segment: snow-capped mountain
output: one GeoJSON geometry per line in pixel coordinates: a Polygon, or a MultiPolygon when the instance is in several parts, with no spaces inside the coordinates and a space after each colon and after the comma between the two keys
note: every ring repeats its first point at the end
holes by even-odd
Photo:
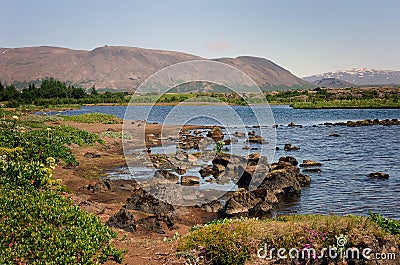
{"type": "Polygon", "coordinates": [[[400,71],[388,70],[382,70],[363,68],[353,68],[353,69],[334,71],[336,72],[330,72],[304,77],[303,79],[309,82],[313,82],[327,78],[335,78],[349,82],[356,85],[387,85],[400,84],[400,71]]]}

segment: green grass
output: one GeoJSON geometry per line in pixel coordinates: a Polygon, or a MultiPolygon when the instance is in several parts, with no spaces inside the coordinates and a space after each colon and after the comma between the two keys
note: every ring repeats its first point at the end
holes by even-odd
{"type": "MultiPolygon", "coordinates": [[[[315,248],[316,250],[331,246],[337,246],[336,236],[346,235],[348,239],[347,247],[359,247],[368,245],[368,240],[375,240],[378,242],[386,242],[390,241],[400,243],[400,237],[397,235],[392,235],[383,229],[370,219],[366,217],[354,216],[310,215],[292,215],[273,219],[262,220],[254,219],[246,219],[232,220],[228,219],[208,225],[197,227],[191,232],[179,240],[178,250],[180,255],[184,256],[192,260],[203,260],[205,264],[243,264],[249,260],[257,260],[257,250],[261,247],[266,245],[274,249],[284,248],[288,250],[292,248],[296,248],[301,250],[305,248],[315,248]]],[[[377,246],[368,246],[372,248],[377,246]]]]}
{"type": "Polygon", "coordinates": [[[82,114],[74,116],[61,116],[64,120],[71,121],[73,121],[83,123],[94,123],[113,124],[120,124],[122,123],[122,119],[118,118],[115,116],[110,114],[96,113],[88,113],[86,114],[82,114]]]}
{"type": "Polygon", "coordinates": [[[387,99],[353,99],[351,100],[331,100],[327,101],[323,100],[311,101],[293,102],[289,104],[294,108],[312,109],[331,108],[400,108],[400,101],[387,99]]]}

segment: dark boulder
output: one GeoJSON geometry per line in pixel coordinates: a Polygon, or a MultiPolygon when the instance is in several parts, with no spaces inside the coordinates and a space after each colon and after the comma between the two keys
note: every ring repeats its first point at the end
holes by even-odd
{"type": "Polygon", "coordinates": [[[244,189],[239,189],[231,195],[231,196],[227,201],[225,205],[224,212],[224,213],[228,215],[232,215],[244,213],[247,213],[253,209],[257,204],[261,202],[261,199],[256,197],[254,194],[244,189]]]}
{"type": "Polygon", "coordinates": [[[218,200],[214,200],[210,202],[203,205],[202,206],[202,207],[206,212],[217,213],[221,211],[224,207],[218,200]]]}
{"type": "Polygon", "coordinates": [[[238,169],[238,175],[239,179],[237,183],[238,188],[242,188],[248,190],[252,179],[252,174],[247,171],[241,166],[239,166],[238,169]]]}
{"type": "Polygon", "coordinates": [[[307,175],[303,174],[298,174],[296,177],[296,178],[299,183],[301,187],[307,187],[309,186],[311,182],[311,178],[307,175]]]}
{"type": "Polygon", "coordinates": [[[162,176],[166,179],[174,183],[178,183],[179,181],[179,176],[175,174],[168,170],[162,169],[163,170],[158,170],[154,173],[157,174],[158,174],[162,176]]]}
{"type": "Polygon", "coordinates": [[[213,166],[209,165],[205,167],[200,169],[199,172],[201,176],[201,177],[205,178],[204,177],[210,176],[215,174],[215,170],[214,170],[213,166]]]}
{"type": "Polygon", "coordinates": [[[296,160],[297,159],[291,156],[285,156],[280,158],[279,157],[279,162],[287,162],[294,166],[297,166],[298,165],[298,161],[296,160]]]}
{"type": "Polygon", "coordinates": [[[138,188],[127,200],[126,203],[126,209],[141,211],[146,213],[157,214],[163,213],[170,212],[174,210],[174,208],[172,205],[162,201],[149,194],[144,190],[142,188],[138,188]]]}
{"type": "Polygon", "coordinates": [[[126,209],[125,208],[121,208],[119,212],[110,217],[106,223],[107,226],[113,227],[117,228],[122,229],[128,232],[135,232],[136,230],[136,225],[133,214],[126,209]]]}

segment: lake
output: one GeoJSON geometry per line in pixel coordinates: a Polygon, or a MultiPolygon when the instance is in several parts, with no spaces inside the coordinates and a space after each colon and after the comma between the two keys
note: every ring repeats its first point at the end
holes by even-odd
{"type": "MultiPolygon", "coordinates": [[[[288,155],[293,156],[301,163],[304,158],[319,161],[322,165],[320,173],[306,173],[312,177],[311,186],[302,190],[300,198],[284,201],[275,213],[279,214],[296,213],[349,214],[366,215],[371,211],[382,214],[388,217],[400,219],[400,126],[383,126],[379,125],[359,127],[333,126],[321,125],[326,122],[337,122],[351,120],[376,119],[400,119],[400,109],[320,109],[316,110],[300,109],[294,109],[288,106],[271,106],[273,117],[267,107],[257,106],[252,109],[244,106],[234,106],[228,112],[224,106],[157,106],[153,107],[145,106],[131,106],[127,119],[134,120],[146,120],[150,123],[154,122],[170,124],[178,124],[183,123],[201,125],[227,124],[233,130],[242,128],[232,117],[232,109],[249,130],[271,130],[273,124],[278,124],[276,131],[276,144],[273,138],[265,147],[269,161],[277,161],[279,157],[288,155]],[[390,178],[386,180],[373,179],[367,178],[368,173],[380,171],[390,174],[390,178]],[[287,142],[302,148],[297,151],[284,152],[283,147],[287,142]],[[261,117],[261,125],[251,114],[252,110],[261,117]],[[287,127],[290,122],[301,125],[303,127],[287,127]],[[206,116],[213,114],[218,120],[206,116]],[[281,148],[275,152],[275,145],[281,148]],[[330,137],[334,133],[340,137],[330,137]],[[198,117],[190,119],[193,115],[198,117]]],[[[62,112],[63,115],[75,115],[92,112],[97,112],[113,114],[124,119],[126,107],[122,106],[87,106],[80,109],[62,112]]],[[[240,141],[238,147],[232,152],[241,154],[242,150],[240,141]]]]}

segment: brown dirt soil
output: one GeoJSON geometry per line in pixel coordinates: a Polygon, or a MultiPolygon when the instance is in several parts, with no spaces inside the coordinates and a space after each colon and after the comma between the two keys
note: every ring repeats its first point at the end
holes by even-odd
{"type": "MultiPolygon", "coordinates": [[[[112,181],[112,189],[94,192],[86,187],[95,187],[101,177],[106,176],[104,171],[126,166],[121,139],[104,138],[105,144],[97,143],[93,145],[80,147],[76,145],[70,146],[80,165],[76,167],[69,168],[58,165],[53,176],[57,179],[62,179],[62,183],[70,192],[63,195],[70,198],[83,209],[97,215],[104,223],[113,215],[121,209],[137,184],[135,180],[122,180],[112,181]],[[97,155],[94,157],[88,157],[87,153],[97,155]]],[[[132,233],[117,229],[119,236],[114,242],[117,247],[127,250],[123,260],[122,264],[184,264],[184,259],[176,257],[176,242],[163,242],[164,237],[170,238],[177,232],[181,235],[186,234],[193,225],[206,222],[214,219],[215,215],[205,213],[202,209],[183,207],[176,210],[178,216],[175,225],[172,230],[165,228],[166,234],[138,230],[132,233]]],[[[122,131],[122,124],[103,124],[99,123],[91,124],[61,121],[61,124],[72,126],[95,133],[99,133],[107,131],[122,131]]],[[[147,124],[145,133],[159,133],[162,126],[157,124],[147,124]]],[[[166,130],[175,131],[181,128],[171,126],[166,130]]],[[[184,129],[194,129],[199,127],[186,125],[184,129]]],[[[142,144],[138,138],[137,142],[138,148],[142,144]]],[[[110,261],[105,264],[116,264],[110,261]]]]}

